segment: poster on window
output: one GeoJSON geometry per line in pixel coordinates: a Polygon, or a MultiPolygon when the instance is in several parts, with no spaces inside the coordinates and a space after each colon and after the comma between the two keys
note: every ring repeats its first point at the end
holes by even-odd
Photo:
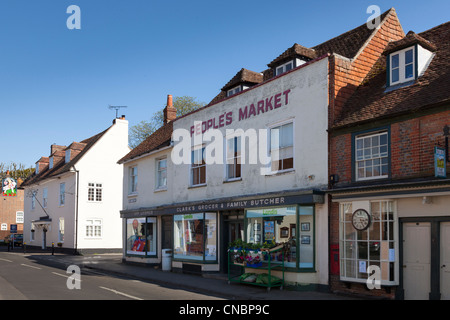
{"type": "Polygon", "coordinates": [[[132,219],[127,219],[127,253],[130,254],[144,255],[145,253],[146,238],[145,237],[145,218],[136,218],[132,219]]]}
{"type": "Polygon", "coordinates": [[[264,242],[270,242],[275,240],[274,227],[274,221],[264,221],[264,242]]]}
{"type": "Polygon", "coordinates": [[[17,182],[13,179],[9,177],[6,178],[2,180],[2,192],[3,196],[16,196],[17,194],[17,182]]]}

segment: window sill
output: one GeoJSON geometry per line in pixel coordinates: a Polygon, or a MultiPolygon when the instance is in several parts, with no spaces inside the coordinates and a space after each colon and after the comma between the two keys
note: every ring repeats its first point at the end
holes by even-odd
{"type": "Polygon", "coordinates": [[[135,197],[139,196],[138,195],[138,193],[136,192],[132,192],[134,193],[129,193],[128,196],[128,198],[135,197]]]}
{"type": "Polygon", "coordinates": [[[279,175],[291,174],[295,173],[295,169],[291,168],[293,169],[289,169],[277,171],[271,171],[265,174],[266,177],[281,176],[279,175]]]}
{"type": "Polygon", "coordinates": [[[236,178],[225,180],[224,179],[223,183],[230,183],[235,182],[242,181],[242,177],[238,177],[240,178],[236,178]]]}
{"type": "Polygon", "coordinates": [[[161,192],[168,191],[167,187],[163,188],[159,188],[154,190],[154,194],[155,193],[161,192]]]}
{"type": "Polygon", "coordinates": [[[205,184],[193,185],[189,186],[188,189],[193,189],[198,188],[205,187],[207,186],[206,182],[205,184]]]}

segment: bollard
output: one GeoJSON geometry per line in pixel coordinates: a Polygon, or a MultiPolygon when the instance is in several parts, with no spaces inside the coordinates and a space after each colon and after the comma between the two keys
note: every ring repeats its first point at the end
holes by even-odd
{"type": "Polygon", "coordinates": [[[54,242],[52,242],[52,255],[54,255],[54,242]]]}
{"type": "Polygon", "coordinates": [[[8,240],[7,247],[7,251],[10,252],[10,243],[8,240]]]}
{"type": "Polygon", "coordinates": [[[26,251],[26,242],[23,242],[23,246],[22,244],[23,248],[23,252],[25,255],[26,251]]]}

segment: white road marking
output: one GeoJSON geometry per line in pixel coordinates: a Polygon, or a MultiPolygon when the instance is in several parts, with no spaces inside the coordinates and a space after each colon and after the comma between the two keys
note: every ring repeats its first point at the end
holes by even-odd
{"type": "Polygon", "coordinates": [[[116,290],[100,286],[99,288],[113,292],[116,294],[122,295],[129,298],[137,300],[143,300],[143,299],[133,296],[120,292],[116,290]]]}
{"type": "Polygon", "coordinates": [[[11,260],[0,258],[1,261],[9,262],[13,262],[11,260]]]}
{"type": "MultiPolygon", "coordinates": [[[[67,275],[54,272],[51,273],[62,277],[64,277],[68,278],[72,275],[67,275]]],[[[80,281],[80,282],[83,280],[79,279],[74,279],[76,281],[80,281]]]]}
{"type": "Polygon", "coordinates": [[[23,266],[25,266],[31,268],[42,270],[42,268],[37,267],[24,264],[20,264],[23,266]]]}

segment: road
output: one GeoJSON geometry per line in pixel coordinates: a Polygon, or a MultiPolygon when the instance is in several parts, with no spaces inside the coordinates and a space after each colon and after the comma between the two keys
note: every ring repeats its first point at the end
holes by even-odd
{"type": "Polygon", "coordinates": [[[26,254],[14,252],[0,252],[0,300],[223,300],[219,297],[215,297],[179,289],[166,287],[138,280],[110,275],[94,271],[81,269],[79,281],[76,279],[74,274],[61,269],[36,263],[35,261],[28,259],[26,254]]]}

